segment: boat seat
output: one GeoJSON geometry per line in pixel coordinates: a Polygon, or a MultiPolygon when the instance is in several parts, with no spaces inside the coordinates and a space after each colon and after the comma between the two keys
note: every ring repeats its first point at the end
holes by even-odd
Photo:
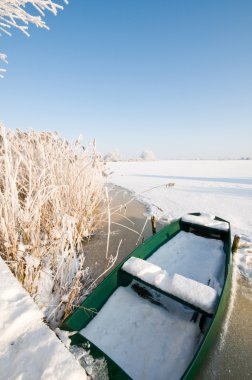
{"type": "Polygon", "coordinates": [[[123,265],[121,269],[128,274],[132,276],[132,278],[173,299],[189,307],[194,310],[211,317],[215,310],[218,300],[218,295],[216,290],[207,285],[175,273],[173,276],[169,275],[164,269],[147,261],[134,257],[130,257],[123,265]]]}
{"type": "Polygon", "coordinates": [[[226,222],[222,220],[215,219],[215,216],[204,213],[200,213],[197,215],[191,214],[187,214],[182,217],[181,220],[182,222],[206,227],[218,231],[228,231],[230,227],[229,226],[228,222],[226,222]]]}

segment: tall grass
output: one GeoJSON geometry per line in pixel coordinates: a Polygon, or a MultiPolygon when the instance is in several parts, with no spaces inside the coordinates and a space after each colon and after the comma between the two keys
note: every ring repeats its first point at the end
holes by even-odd
{"type": "Polygon", "coordinates": [[[8,130],[0,123],[0,254],[14,273],[44,311],[46,317],[51,326],[57,325],[71,310],[73,306],[81,296],[81,290],[89,280],[89,270],[85,266],[85,259],[82,247],[82,240],[92,235],[101,221],[101,206],[106,198],[102,174],[103,164],[95,150],[95,144],[88,147],[82,146],[79,140],[71,144],[59,137],[58,133],[42,132],[25,132],[8,130]]]}

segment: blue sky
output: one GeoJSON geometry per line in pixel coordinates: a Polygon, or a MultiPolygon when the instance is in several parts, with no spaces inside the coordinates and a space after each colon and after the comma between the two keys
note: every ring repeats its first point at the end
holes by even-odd
{"type": "Polygon", "coordinates": [[[225,0],[198,1],[176,0],[72,0],[57,17],[47,14],[46,21],[51,31],[30,28],[31,37],[27,38],[18,31],[13,31],[13,37],[1,36],[1,51],[8,54],[7,74],[0,82],[0,118],[8,128],[43,130],[55,130],[68,139],[73,139],[81,133],[85,142],[95,137],[99,151],[104,154],[116,148],[126,157],[138,156],[145,149],[152,149],[158,158],[222,158],[252,156],[252,2],[248,0],[239,1],[225,0]]]}

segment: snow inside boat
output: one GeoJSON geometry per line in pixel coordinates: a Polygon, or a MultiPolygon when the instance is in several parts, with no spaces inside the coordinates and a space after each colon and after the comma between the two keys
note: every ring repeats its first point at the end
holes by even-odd
{"type": "Polygon", "coordinates": [[[212,345],[225,311],[230,291],[232,270],[231,235],[229,223],[217,217],[196,213],[187,215],[167,226],[128,255],[94,291],[72,315],[64,323],[62,328],[72,331],[78,331],[72,338],[72,344],[87,346],[94,357],[106,359],[109,379],[142,379],[147,380],[155,378],[159,380],[193,379],[199,371],[209,349],[212,345]]]}

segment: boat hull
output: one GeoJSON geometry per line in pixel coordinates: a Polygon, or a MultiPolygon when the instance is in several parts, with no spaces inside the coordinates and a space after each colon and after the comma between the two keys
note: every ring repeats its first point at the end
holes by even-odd
{"type": "MultiPolygon", "coordinates": [[[[214,343],[227,307],[230,293],[232,274],[231,234],[230,228],[226,231],[186,222],[180,219],[165,227],[138,247],[125,258],[97,287],[85,300],[79,308],[69,317],[64,322],[61,328],[70,331],[80,331],[97,315],[91,311],[95,309],[98,313],[103,306],[114,292],[120,286],[128,286],[131,281],[129,277],[124,275],[121,269],[124,263],[132,256],[146,260],[159,248],[177,235],[181,231],[192,232],[208,238],[216,238],[224,241],[224,250],[226,257],[224,283],[216,311],[206,332],[195,354],[181,379],[185,380],[194,379],[202,367],[208,353],[214,343]]],[[[122,380],[130,378],[116,363],[91,342],[78,333],[72,336],[72,344],[81,345],[89,345],[90,353],[97,358],[105,357],[108,367],[109,377],[112,379],[118,379],[122,380]]],[[[219,218],[215,219],[225,222],[227,222],[219,218]]]]}

